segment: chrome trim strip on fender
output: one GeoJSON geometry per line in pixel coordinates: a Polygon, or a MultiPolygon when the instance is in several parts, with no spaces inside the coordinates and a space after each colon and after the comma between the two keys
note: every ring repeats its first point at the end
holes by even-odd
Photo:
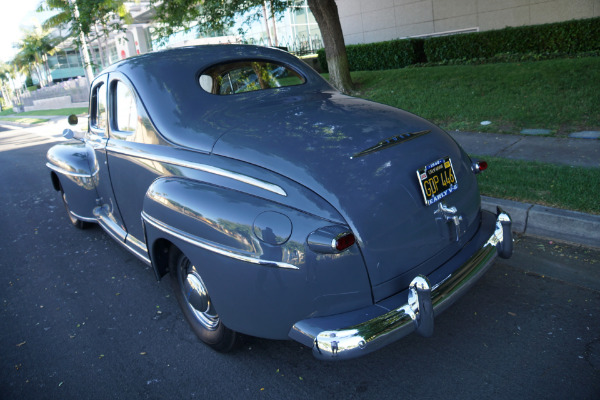
{"type": "Polygon", "coordinates": [[[90,178],[90,179],[100,171],[98,170],[94,171],[92,174],[80,173],[69,171],[54,165],[47,161],[46,165],[48,168],[58,173],[65,175],[83,178],[90,178]]]}
{"type": "Polygon", "coordinates": [[[144,159],[154,161],[170,164],[201,171],[228,178],[251,185],[278,195],[286,197],[287,193],[282,188],[277,185],[235,172],[208,165],[179,160],[171,157],[159,156],[128,149],[109,147],[106,150],[116,153],[144,159]]]}
{"type": "Polygon", "coordinates": [[[142,212],[142,219],[147,223],[167,234],[171,235],[177,238],[193,245],[220,255],[258,265],[288,269],[298,270],[298,267],[288,263],[264,260],[241,254],[232,250],[221,247],[213,243],[210,243],[196,236],[189,234],[162,222],[150,216],[144,212],[142,212]]]}
{"type": "Polygon", "coordinates": [[[69,209],[69,213],[76,218],[82,221],[87,222],[94,223],[98,223],[98,220],[95,218],[90,218],[81,216],[77,214],[70,210],[69,209]]]}
{"type": "Polygon", "coordinates": [[[96,221],[103,229],[107,234],[137,257],[142,261],[149,265],[152,265],[144,244],[140,242],[143,247],[134,247],[127,240],[132,238],[113,221],[102,212],[103,211],[101,207],[96,207],[93,214],[97,217],[96,221]]]}
{"type": "Polygon", "coordinates": [[[135,237],[129,233],[128,233],[126,237],[126,238],[125,242],[129,244],[129,245],[138,249],[145,254],[149,253],[148,252],[146,244],[135,237]]]}
{"type": "Polygon", "coordinates": [[[126,242],[123,242],[119,241],[119,243],[123,245],[125,248],[131,252],[141,260],[147,264],[152,266],[151,261],[147,255],[147,253],[143,254],[140,252],[135,248],[126,242]]]}
{"type": "MultiPolygon", "coordinates": [[[[433,332],[433,318],[452,304],[474,284],[491,266],[498,255],[507,259],[512,253],[512,242],[511,221],[509,215],[498,209],[494,231],[480,248],[461,266],[438,284],[431,287],[427,278],[422,276],[415,277],[410,286],[407,301],[398,305],[384,313],[371,311],[379,305],[372,306],[367,310],[357,310],[358,319],[365,315],[376,315],[367,320],[345,327],[322,329],[317,318],[296,322],[290,332],[290,337],[306,345],[312,342],[313,354],[317,359],[328,360],[349,359],[364,355],[383,347],[415,331],[424,336],[430,336],[433,332]]],[[[324,326],[330,327],[336,323],[334,321],[324,322],[324,326]]],[[[345,321],[345,318],[340,318],[336,321],[345,321]]]]}

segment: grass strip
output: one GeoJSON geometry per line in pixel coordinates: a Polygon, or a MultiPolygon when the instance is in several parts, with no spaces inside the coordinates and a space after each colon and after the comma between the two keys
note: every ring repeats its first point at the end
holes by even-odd
{"type": "Polygon", "coordinates": [[[433,122],[448,130],[455,130],[506,133],[517,133],[526,128],[545,128],[562,135],[581,130],[600,130],[600,57],[588,57],[579,59],[562,59],[532,62],[410,68],[393,70],[352,72],[352,77],[358,88],[358,96],[407,110],[433,122]],[[481,121],[491,121],[492,125],[482,126],[481,121]]]}
{"type": "Polygon", "coordinates": [[[490,168],[477,176],[481,194],[488,196],[525,202],[595,214],[600,214],[600,169],[565,166],[529,161],[516,160],[485,156],[487,157],[474,157],[486,160],[490,168]]]}
{"type": "Polygon", "coordinates": [[[13,113],[12,108],[7,108],[0,111],[0,116],[5,116],[12,115],[13,113]]]}
{"type": "Polygon", "coordinates": [[[37,124],[46,122],[50,121],[48,119],[32,118],[24,118],[18,117],[20,118],[6,117],[2,117],[4,118],[0,118],[0,122],[4,121],[8,121],[13,122],[25,124],[37,124]]]}
{"type": "Polygon", "coordinates": [[[32,116],[30,115],[39,116],[67,116],[73,114],[79,115],[85,113],[86,115],[88,111],[88,107],[81,107],[77,108],[68,108],[58,109],[42,110],[30,111],[17,114],[15,115],[24,116],[32,116]]]}

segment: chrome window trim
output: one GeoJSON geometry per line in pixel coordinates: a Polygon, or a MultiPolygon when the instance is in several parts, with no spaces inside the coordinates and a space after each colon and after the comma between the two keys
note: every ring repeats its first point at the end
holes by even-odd
{"type": "Polygon", "coordinates": [[[54,165],[47,161],[46,165],[48,168],[58,173],[65,175],[83,178],[91,178],[99,172],[98,170],[95,171],[91,174],[81,173],[69,171],[54,165]]]}
{"type": "Polygon", "coordinates": [[[208,242],[196,236],[187,233],[160,221],[143,212],[142,213],[142,219],[147,223],[165,233],[173,236],[190,244],[223,256],[250,263],[264,266],[298,270],[298,267],[288,263],[264,260],[244,255],[208,242]]]}
{"type": "Polygon", "coordinates": [[[287,193],[280,186],[235,172],[208,165],[179,160],[171,157],[152,155],[134,150],[110,147],[106,150],[116,153],[144,159],[152,161],[160,162],[197,170],[228,178],[257,187],[284,197],[287,197],[287,193]]]}

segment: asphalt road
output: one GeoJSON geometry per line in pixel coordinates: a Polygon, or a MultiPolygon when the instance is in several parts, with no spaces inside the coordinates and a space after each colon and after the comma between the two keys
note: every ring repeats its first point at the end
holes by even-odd
{"type": "Polygon", "coordinates": [[[428,339],[412,335],[376,353],[359,359],[335,363],[320,362],[313,358],[309,349],[291,341],[273,341],[247,337],[239,350],[223,356],[200,344],[183,319],[167,280],[157,283],[151,270],[116,244],[98,226],[82,232],[70,226],[58,194],[52,189],[45,163],[45,153],[54,138],[17,130],[0,132],[0,302],[0,399],[17,399],[258,398],[281,399],[328,398],[426,399],[430,398],[471,399],[600,399],[600,293],[597,281],[585,272],[600,270],[600,251],[525,238],[516,243],[516,255],[510,262],[499,261],[470,292],[436,320],[435,335],[428,339]]]}

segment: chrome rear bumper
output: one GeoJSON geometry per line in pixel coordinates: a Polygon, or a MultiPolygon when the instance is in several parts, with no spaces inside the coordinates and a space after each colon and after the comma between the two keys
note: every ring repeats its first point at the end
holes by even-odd
{"type": "MultiPolygon", "coordinates": [[[[508,214],[498,208],[492,235],[474,252],[474,254],[450,275],[442,279],[432,287],[426,276],[416,276],[410,285],[406,302],[394,307],[375,305],[367,309],[343,315],[310,319],[297,322],[289,333],[291,338],[308,345],[312,342],[313,354],[316,358],[326,360],[335,360],[355,358],[377,350],[415,331],[424,337],[433,335],[434,316],[446,309],[471,287],[491,266],[498,255],[506,259],[512,255],[512,243],[511,220],[508,214]],[[335,324],[339,324],[340,328],[335,328],[335,324]]],[[[493,218],[493,214],[485,217],[493,218]]]]}

